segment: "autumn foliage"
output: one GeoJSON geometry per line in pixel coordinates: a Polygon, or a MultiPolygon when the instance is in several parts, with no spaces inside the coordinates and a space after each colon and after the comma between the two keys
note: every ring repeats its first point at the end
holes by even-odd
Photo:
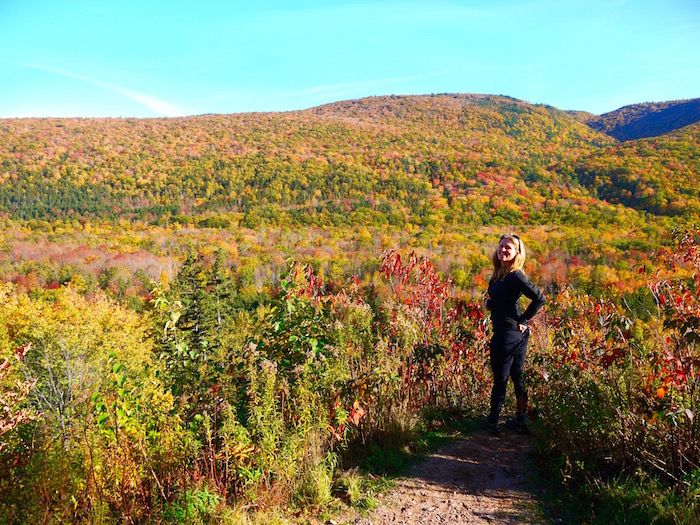
{"type": "Polygon", "coordinates": [[[700,327],[698,230],[687,225],[698,218],[698,127],[692,125],[658,137],[621,143],[584,125],[585,116],[499,96],[437,95],[421,97],[376,97],[283,114],[217,115],[171,119],[17,119],[0,121],[0,421],[0,523],[179,523],[246,522],[245,509],[326,509],[335,501],[353,501],[347,470],[381,450],[402,447],[432,416],[481,418],[492,385],[488,359],[489,320],[481,305],[494,244],[504,231],[518,231],[529,250],[525,271],[549,298],[545,310],[533,320],[527,371],[536,444],[567,484],[624,474],[692,503],[700,492],[698,429],[698,339],[700,327]]]}
{"type": "Polygon", "coordinates": [[[697,344],[700,327],[700,305],[697,300],[700,269],[698,253],[698,231],[692,230],[677,234],[677,248],[658,253],[657,270],[650,276],[644,266],[638,272],[645,276],[658,308],[646,321],[631,317],[620,304],[592,298],[567,290],[550,303],[547,314],[536,330],[535,366],[538,410],[549,446],[565,457],[570,474],[580,468],[598,468],[651,473],[681,488],[693,488],[692,477],[700,465],[700,447],[698,441],[698,368],[700,361],[697,344]]]}

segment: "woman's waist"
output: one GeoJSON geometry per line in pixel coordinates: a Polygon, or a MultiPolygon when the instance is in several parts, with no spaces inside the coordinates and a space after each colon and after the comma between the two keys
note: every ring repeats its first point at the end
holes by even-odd
{"type": "Polygon", "coordinates": [[[519,327],[520,323],[515,317],[511,316],[501,316],[497,317],[491,317],[492,324],[494,331],[520,331],[519,327]]]}

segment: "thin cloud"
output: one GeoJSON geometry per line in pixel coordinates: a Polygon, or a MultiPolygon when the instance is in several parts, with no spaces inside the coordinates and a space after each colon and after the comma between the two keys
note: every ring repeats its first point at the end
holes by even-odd
{"type": "Polygon", "coordinates": [[[170,117],[180,116],[184,113],[168,103],[138,92],[82,75],[77,74],[67,70],[34,64],[23,64],[23,66],[28,68],[50,72],[63,76],[76,79],[114,91],[131,99],[162,115],[170,117]]]}

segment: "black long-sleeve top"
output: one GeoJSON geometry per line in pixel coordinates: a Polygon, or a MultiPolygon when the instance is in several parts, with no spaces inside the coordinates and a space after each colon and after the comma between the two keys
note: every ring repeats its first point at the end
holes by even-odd
{"type": "Polygon", "coordinates": [[[542,293],[527,277],[522,271],[518,270],[508,274],[505,278],[490,283],[488,289],[489,298],[486,303],[486,307],[491,310],[491,318],[494,331],[507,330],[519,330],[519,324],[526,324],[545,303],[545,297],[542,293]],[[525,312],[521,312],[519,300],[523,294],[531,301],[525,312]]]}

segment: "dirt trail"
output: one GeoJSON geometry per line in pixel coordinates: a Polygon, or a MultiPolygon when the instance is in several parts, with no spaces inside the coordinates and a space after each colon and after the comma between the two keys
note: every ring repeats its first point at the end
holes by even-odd
{"type": "Polygon", "coordinates": [[[396,488],[382,499],[382,505],[370,515],[350,522],[356,525],[478,524],[551,524],[537,508],[537,497],[527,481],[525,474],[532,465],[532,443],[530,437],[518,435],[505,428],[499,437],[491,436],[483,430],[478,430],[468,437],[452,443],[435,452],[413,468],[407,476],[398,479],[396,488]]]}

